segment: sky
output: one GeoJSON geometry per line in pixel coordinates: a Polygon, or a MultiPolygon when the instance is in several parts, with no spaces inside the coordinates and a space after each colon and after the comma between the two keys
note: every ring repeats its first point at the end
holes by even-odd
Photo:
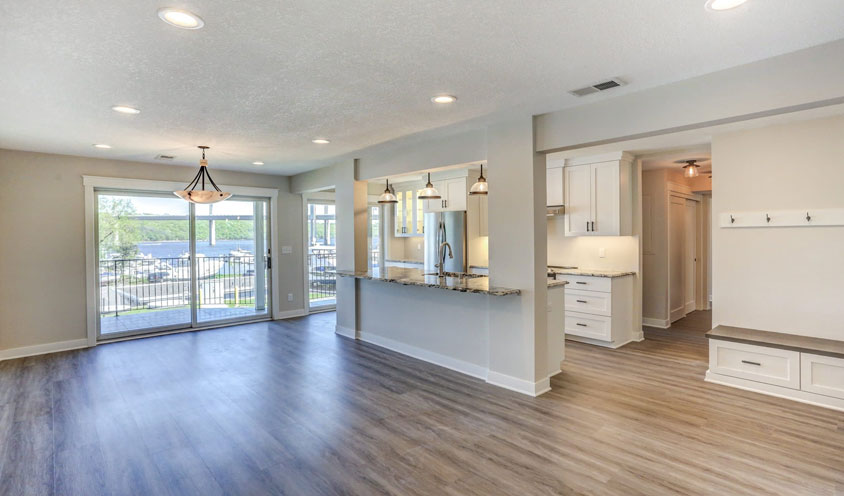
{"type": "MultiPolygon", "coordinates": [[[[187,215],[188,211],[188,203],[174,196],[170,198],[166,197],[140,196],[134,196],[122,194],[107,194],[112,197],[130,198],[135,207],[138,214],[165,215],[187,215]]],[[[197,205],[196,211],[197,215],[207,215],[209,212],[209,207],[213,207],[213,213],[221,215],[253,215],[253,201],[241,201],[229,199],[229,200],[211,205],[197,205]]]]}

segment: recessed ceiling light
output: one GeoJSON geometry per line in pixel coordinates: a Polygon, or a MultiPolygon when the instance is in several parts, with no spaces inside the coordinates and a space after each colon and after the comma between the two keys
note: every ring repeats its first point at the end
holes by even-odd
{"type": "Polygon", "coordinates": [[[322,138],[317,138],[312,140],[312,143],[319,144],[329,144],[330,142],[330,140],[322,138]]]}
{"type": "Polygon", "coordinates": [[[176,27],[187,29],[201,29],[204,25],[204,21],[197,15],[187,11],[171,8],[162,8],[158,10],[158,16],[165,22],[176,27]]]}
{"type": "Polygon", "coordinates": [[[453,103],[457,101],[457,97],[453,95],[438,95],[432,98],[431,97],[431,101],[435,103],[453,103]]]}
{"type": "Polygon", "coordinates": [[[120,105],[116,105],[110,108],[116,112],[126,114],[139,114],[140,110],[132,107],[120,105]]]}
{"type": "Polygon", "coordinates": [[[748,0],[707,0],[705,4],[705,8],[712,11],[722,11],[731,9],[739,6],[748,0]]]}
{"type": "Polygon", "coordinates": [[[108,149],[113,148],[109,145],[105,144],[93,144],[94,147],[100,149],[108,149]]]}
{"type": "Polygon", "coordinates": [[[431,101],[435,103],[442,104],[447,104],[455,102],[457,99],[457,97],[452,95],[447,95],[439,95],[432,97],[431,101]]]}
{"type": "Polygon", "coordinates": [[[256,161],[251,164],[258,166],[264,165],[264,162],[260,161],[256,161]]]}

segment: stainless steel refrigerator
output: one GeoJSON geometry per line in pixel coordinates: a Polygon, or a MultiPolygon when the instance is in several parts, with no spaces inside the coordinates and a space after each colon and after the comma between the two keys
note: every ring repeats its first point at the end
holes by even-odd
{"type": "Polygon", "coordinates": [[[452,249],[453,258],[448,258],[446,249],[445,272],[467,272],[466,221],[466,211],[449,211],[445,212],[424,213],[424,239],[425,243],[424,256],[424,266],[426,274],[437,272],[438,254],[439,248],[442,242],[448,242],[452,249]]]}

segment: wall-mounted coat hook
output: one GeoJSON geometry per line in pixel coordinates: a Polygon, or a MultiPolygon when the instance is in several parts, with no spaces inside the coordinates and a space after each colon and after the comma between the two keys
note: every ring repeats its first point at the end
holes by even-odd
{"type": "Polygon", "coordinates": [[[735,219],[732,214],[731,216],[730,214],[730,220],[731,224],[734,223],[735,223],[735,219]]]}
{"type": "Polygon", "coordinates": [[[771,218],[766,212],[766,220],[769,224],[771,220],[771,218]]]}
{"type": "Polygon", "coordinates": [[[809,212],[807,212],[806,215],[806,220],[807,222],[811,222],[811,215],[810,217],[809,212]]]}

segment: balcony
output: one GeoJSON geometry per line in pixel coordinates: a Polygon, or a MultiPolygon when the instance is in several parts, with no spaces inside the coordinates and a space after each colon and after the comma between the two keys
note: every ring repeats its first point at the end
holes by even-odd
{"type": "MultiPolygon", "coordinates": [[[[100,333],[104,335],[151,328],[186,327],[191,326],[191,262],[188,255],[176,258],[156,258],[108,259],[100,260],[100,296],[99,300],[100,322],[100,333]]],[[[197,255],[195,267],[197,282],[197,324],[253,316],[267,315],[267,308],[263,298],[256,298],[255,286],[256,278],[255,256],[207,256],[197,255]]],[[[266,270],[262,262],[260,270],[266,270]]]]}

